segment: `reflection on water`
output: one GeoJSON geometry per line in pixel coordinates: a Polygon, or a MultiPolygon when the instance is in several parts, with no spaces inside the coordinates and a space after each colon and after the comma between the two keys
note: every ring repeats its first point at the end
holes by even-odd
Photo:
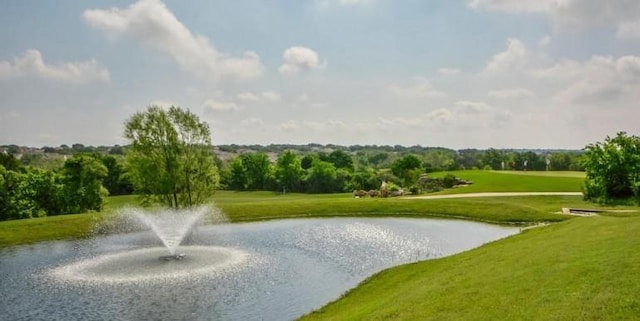
{"type": "Polygon", "coordinates": [[[392,266],[456,253],[516,233],[517,229],[472,222],[428,219],[401,219],[333,218],[329,219],[304,219],[199,227],[187,245],[180,246],[176,252],[186,253],[185,260],[166,262],[157,259],[162,250],[156,238],[148,232],[96,238],[88,241],[54,242],[0,250],[0,309],[3,320],[288,320],[300,316],[333,300],[372,274],[392,266]]]}

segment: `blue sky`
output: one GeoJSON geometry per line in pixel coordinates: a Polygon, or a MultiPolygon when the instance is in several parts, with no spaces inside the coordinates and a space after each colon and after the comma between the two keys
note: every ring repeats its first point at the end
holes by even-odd
{"type": "Polygon", "coordinates": [[[77,143],[96,145],[125,144],[122,134],[124,120],[149,105],[178,105],[190,109],[210,125],[214,144],[314,143],[443,146],[453,148],[579,148],[622,130],[638,135],[640,84],[640,2],[629,0],[552,0],[530,1],[500,0],[438,1],[400,0],[198,1],[15,1],[2,4],[0,20],[0,144],[47,146],[77,143]]]}

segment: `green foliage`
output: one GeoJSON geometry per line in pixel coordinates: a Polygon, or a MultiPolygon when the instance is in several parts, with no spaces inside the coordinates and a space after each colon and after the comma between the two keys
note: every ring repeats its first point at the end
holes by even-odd
{"type": "Polygon", "coordinates": [[[331,152],[328,157],[328,161],[334,164],[337,169],[345,169],[350,171],[354,171],[354,165],[352,157],[344,151],[340,150],[336,150],[331,152]]]}
{"type": "Polygon", "coordinates": [[[298,192],[302,191],[302,182],[304,175],[304,171],[301,164],[301,160],[296,154],[291,151],[286,151],[279,155],[275,167],[275,178],[278,184],[278,188],[282,188],[286,191],[294,192],[298,192]]]}
{"type": "Polygon", "coordinates": [[[128,176],[133,184],[136,192],[144,196],[147,201],[156,201],[175,208],[192,206],[203,202],[214,193],[219,184],[219,174],[213,158],[209,126],[205,122],[201,122],[197,116],[189,111],[173,106],[166,110],[156,106],[151,106],[145,111],[134,114],[125,124],[125,136],[131,144],[130,149],[126,153],[126,167],[129,172],[128,176]]]}
{"type": "Polygon", "coordinates": [[[418,179],[420,175],[423,171],[422,169],[423,165],[421,160],[417,156],[413,154],[408,154],[398,159],[391,164],[391,169],[392,173],[403,181],[404,186],[408,186],[412,185],[418,179]]]}
{"type": "Polygon", "coordinates": [[[347,186],[346,190],[363,190],[367,191],[380,188],[381,182],[381,178],[379,178],[376,172],[371,168],[367,168],[365,169],[356,171],[353,175],[349,186],[347,186]]]}
{"type": "Polygon", "coordinates": [[[327,193],[336,191],[338,175],[335,167],[332,163],[318,160],[313,161],[312,165],[308,172],[305,182],[306,191],[313,193],[327,193]]]}
{"type": "Polygon", "coordinates": [[[33,180],[33,176],[26,173],[13,171],[6,171],[2,166],[2,176],[3,190],[2,195],[4,196],[2,201],[3,207],[1,215],[3,220],[12,219],[19,219],[37,217],[41,215],[36,199],[37,190],[33,180]]]}
{"type": "Polygon", "coordinates": [[[318,155],[314,153],[311,153],[304,156],[301,161],[301,167],[305,170],[306,170],[310,169],[313,163],[316,159],[320,159],[318,155]]]}
{"type": "Polygon", "coordinates": [[[7,170],[16,171],[20,169],[22,165],[21,164],[21,163],[13,154],[9,153],[1,153],[0,151],[0,166],[2,166],[7,170]]]}
{"type": "Polygon", "coordinates": [[[238,157],[231,162],[230,167],[230,176],[228,185],[231,189],[238,190],[242,191],[247,189],[248,181],[246,170],[243,164],[242,158],[238,157]]]}
{"type": "Polygon", "coordinates": [[[65,162],[62,172],[64,187],[63,189],[65,213],[81,213],[90,210],[100,211],[102,208],[104,198],[108,195],[108,191],[102,186],[102,180],[107,177],[108,171],[101,161],[93,156],[84,154],[76,154],[65,162]]]}
{"type": "Polygon", "coordinates": [[[35,201],[42,212],[41,214],[54,215],[64,214],[68,213],[68,208],[66,205],[64,192],[65,190],[63,176],[52,171],[43,170],[34,168],[29,171],[30,179],[36,192],[35,195],[35,201]]]}
{"type": "Polygon", "coordinates": [[[95,155],[78,154],[65,162],[63,168],[58,172],[38,168],[26,167],[20,167],[17,171],[7,170],[0,165],[0,220],[19,219],[73,213],[81,213],[90,210],[98,211],[102,209],[104,199],[108,194],[107,190],[102,186],[102,181],[107,175],[107,169],[95,155]]]}
{"type": "Polygon", "coordinates": [[[550,169],[553,170],[560,171],[564,171],[569,170],[572,163],[572,155],[569,153],[555,153],[550,156],[550,169]]]}
{"type": "Polygon", "coordinates": [[[636,136],[629,136],[624,132],[619,132],[614,138],[607,137],[604,142],[599,142],[588,145],[585,149],[584,160],[583,164],[587,173],[584,185],[584,193],[585,199],[606,203],[611,202],[617,199],[622,199],[632,197],[640,204],[640,137],[636,136]]]}
{"type": "Polygon", "coordinates": [[[442,178],[443,186],[446,188],[451,188],[457,184],[458,180],[455,176],[451,174],[447,174],[442,178]]]}
{"type": "Polygon", "coordinates": [[[106,155],[102,156],[98,155],[102,162],[108,170],[108,175],[104,178],[103,183],[104,187],[109,191],[109,195],[125,195],[133,193],[133,187],[126,174],[124,167],[115,157],[110,155],[106,155]]]}
{"type": "Polygon", "coordinates": [[[264,153],[250,153],[240,155],[241,163],[243,166],[246,179],[246,190],[267,190],[272,184],[273,178],[271,165],[268,156],[264,153]]]}
{"type": "Polygon", "coordinates": [[[456,156],[456,152],[452,150],[441,148],[436,148],[428,150],[424,153],[423,157],[424,171],[428,173],[436,171],[454,170],[460,167],[455,163],[456,156]]]}
{"type": "Polygon", "coordinates": [[[58,176],[54,172],[35,169],[28,170],[23,168],[22,171],[8,171],[0,165],[0,220],[19,219],[37,217],[43,216],[47,214],[53,215],[60,214],[63,210],[64,201],[62,193],[62,186],[59,182],[58,176]]]}
{"type": "Polygon", "coordinates": [[[382,168],[386,166],[386,163],[389,158],[389,153],[379,152],[371,155],[367,158],[368,162],[375,168],[382,168]]]}
{"type": "Polygon", "coordinates": [[[490,166],[490,169],[497,170],[502,169],[503,164],[505,164],[506,159],[506,155],[504,151],[491,148],[482,153],[481,162],[486,166],[490,166]]]}

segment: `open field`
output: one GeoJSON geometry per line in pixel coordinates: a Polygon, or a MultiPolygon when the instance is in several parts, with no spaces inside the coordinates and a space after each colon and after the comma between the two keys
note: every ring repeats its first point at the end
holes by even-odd
{"type": "Polygon", "coordinates": [[[442,177],[449,173],[461,178],[472,181],[474,184],[466,187],[456,188],[438,192],[440,194],[474,193],[491,192],[582,192],[581,187],[585,176],[579,177],[585,173],[577,172],[558,172],[558,174],[550,174],[553,172],[537,172],[495,171],[473,170],[461,170],[463,171],[441,172],[428,174],[434,177],[442,177]]]}
{"type": "Polygon", "coordinates": [[[585,172],[575,171],[517,171],[510,170],[506,171],[489,171],[493,173],[505,174],[518,175],[533,176],[556,177],[566,177],[579,178],[583,179],[587,176],[585,172]]]}

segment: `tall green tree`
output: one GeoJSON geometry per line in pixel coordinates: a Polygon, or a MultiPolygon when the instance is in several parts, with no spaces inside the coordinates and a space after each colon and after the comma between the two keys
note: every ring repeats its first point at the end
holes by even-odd
{"type": "Polygon", "coordinates": [[[584,188],[584,198],[600,202],[608,202],[615,199],[620,199],[632,197],[640,204],[640,137],[636,136],[629,136],[624,132],[619,132],[614,138],[608,137],[603,142],[599,142],[586,146],[584,156],[584,166],[586,170],[586,176],[584,188]]]}
{"type": "Polygon", "coordinates": [[[63,190],[64,198],[64,212],[69,213],[81,213],[90,210],[94,210],[98,211],[102,209],[104,198],[108,195],[108,191],[103,187],[102,182],[107,175],[108,171],[100,160],[91,155],[83,154],[76,154],[65,162],[62,171],[63,190]]]}
{"type": "Polygon", "coordinates": [[[423,164],[421,160],[416,155],[412,154],[408,154],[398,159],[391,164],[391,170],[393,174],[402,180],[405,187],[412,186],[419,177],[422,171],[423,164]]]}
{"type": "Polygon", "coordinates": [[[107,169],[108,173],[103,182],[104,187],[109,191],[109,195],[127,195],[133,193],[133,188],[132,183],[128,181],[126,173],[123,166],[114,156],[108,155],[98,155],[100,159],[107,169]]]}
{"type": "Polygon", "coordinates": [[[156,106],[149,106],[146,111],[136,113],[125,122],[125,138],[129,139],[130,147],[126,153],[125,165],[136,192],[142,195],[149,201],[157,201],[173,208],[188,207],[202,203],[214,193],[219,184],[219,174],[213,158],[209,125],[188,110],[173,106],[166,110],[156,106]]]}
{"type": "Polygon", "coordinates": [[[288,150],[278,156],[275,168],[275,177],[279,187],[287,191],[295,192],[300,191],[302,182],[304,175],[304,171],[302,168],[300,157],[291,151],[288,150]]]}
{"type": "Polygon", "coordinates": [[[230,164],[229,169],[230,175],[228,184],[230,189],[237,190],[247,190],[248,180],[246,170],[241,157],[236,157],[230,164]]]}
{"type": "Polygon", "coordinates": [[[319,159],[315,159],[312,164],[305,179],[305,183],[307,191],[313,193],[326,193],[338,191],[337,188],[337,183],[338,175],[334,164],[319,159]]]}
{"type": "Polygon", "coordinates": [[[270,161],[267,154],[259,152],[255,153],[242,154],[240,157],[244,166],[247,179],[247,189],[252,190],[265,190],[269,189],[272,178],[272,170],[270,161]]]}
{"type": "Polygon", "coordinates": [[[342,150],[333,150],[328,156],[328,161],[334,164],[337,169],[345,169],[349,171],[353,171],[355,167],[354,166],[353,159],[350,154],[342,150]]]}
{"type": "Polygon", "coordinates": [[[376,172],[373,168],[365,168],[355,172],[348,187],[353,190],[368,190],[377,189],[380,187],[381,181],[376,172]]]}
{"type": "MultiPolygon", "coordinates": [[[[480,159],[484,167],[485,166],[489,166],[491,169],[496,170],[502,169],[502,165],[506,163],[506,156],[504,151],[491,148],[487,149],[489,150],[484,151],[480,159]]],[[[506,169],[506,164],[505,167],[506,169]]]]}

